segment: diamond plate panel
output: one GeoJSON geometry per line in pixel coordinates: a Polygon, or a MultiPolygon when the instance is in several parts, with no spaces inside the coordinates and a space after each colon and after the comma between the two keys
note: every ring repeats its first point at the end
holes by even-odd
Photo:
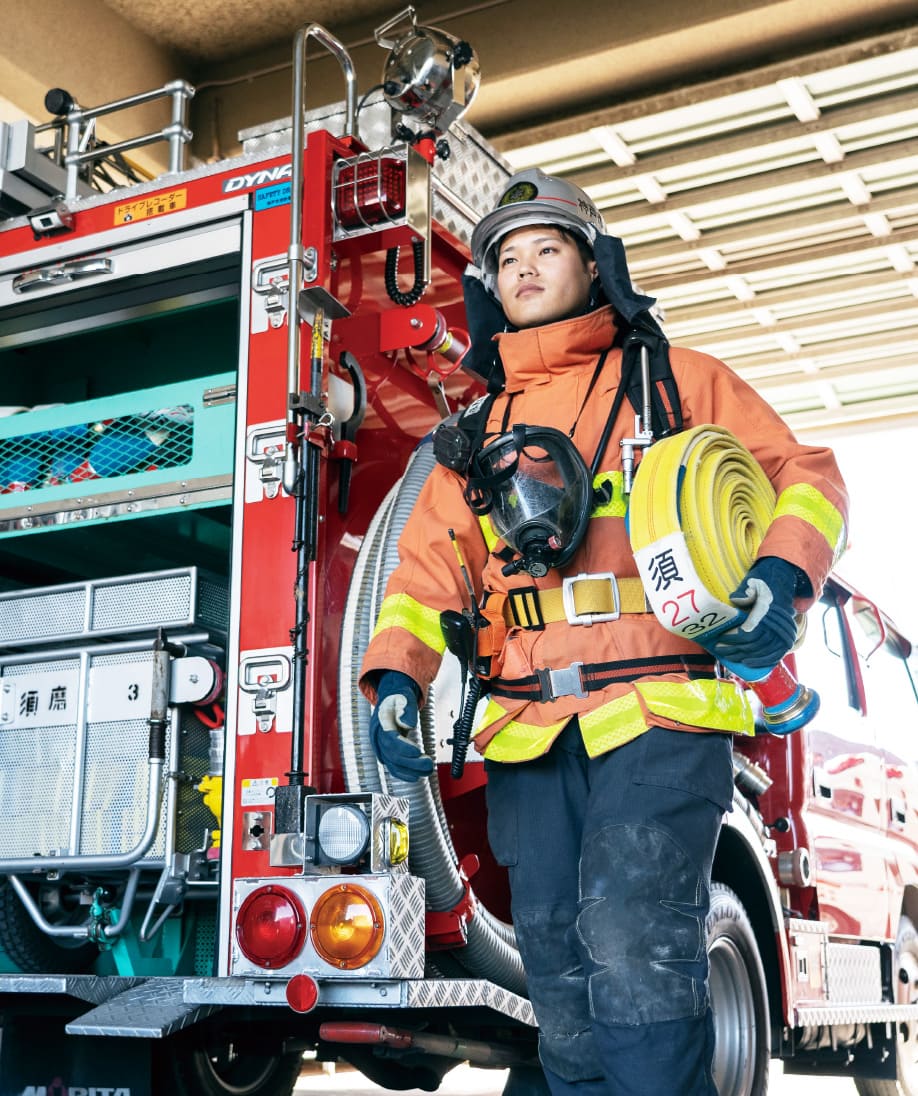
{"type": "Polygon", "coordinates": [[[422,879],[406,874],[391,876],[390,891],[391,915],[388,925],[389,930],[387,941],[390,957],[390,975],[397,978],[422,978],[424,973],[425,931],[425,885],[422,879]]]}
{"type": "Polygon", "coordinates": [[[449,1008],[486,1006],[531,1026],[537,1026],[531,1004],[528,1000],[488,981],[471,979],[428,979],[408,984],[408,1004],[414,1007],[429,1008],[436,1007],[449,1008]]]}
{"type": "Polygon", "coordinates": [[[148,980],[108,1000],[65,1026],[68,1034],[104,1036],[161,1038],[181,1029],[218,1010],[218,1005],[189,1004],[185,1001],[183,980],[174,978],[148,980]]]}
{"type": "Polygon", "coordinates": [[[451,156],[445,161],[436,160],[433,171],[433,185],[432,206],[434,218],[468,246],[472,231],[480,217],[495,207],[506,186],[510,173],[509,167],[497,151],[473,128],[460,122],[450,130],[451,156]]]}
{"type": "Polygon", "coordinates": [[[183,995],[186,1003],[220,1005],[282,1004],[287,1005],[285,994],[286,982],[272,982],[265,980],[257,983],[250,979],[226,977],[206,977],[183,980],[183,995]]]}
{"type": "Polygon", "coordinates": [[[795,1027],[813,1027],[842,1024],[871,1023],[918,1021],[918,1005],[899,1005],[878,1003],[862,1005],[853,1004],[807,1008],[803,1007],[795,1009],[795,1027]]]}
{"type": "Polygon", "coordinates": [[[867,1003],[881,1003],[883,998],[880,959],[880,951],[878,947],[832,943],[826,943],[826,956],[828,1001],[833,1005],[856,1002],[867,1003]]]}
{"type": "Polygon", "coordinates": [[[788,933],[799,932],[819,933],[827,936],[829,932],[829,927],[828,923],[816,920],[809,920],[797,918],[787,918],[786,923],[788,933]]]}
{"type": "Polygon", "coordinates": [[[143,979],[111,976],[75,975],[62,975],[58,976],[17,974],[13,975],[0,975],[0,994],[33,995],[60,995],[72,997],[93,1004],[99,1004],[142,983],[143,979]]]}
{"type": "MultiPolygon", "coordinates": [[[[426,1008],[486,1007],[532,1027],[537,1026],[532,1008],[529,1001],[486,980],[478,979],[428,979],[350,983],[340,980],[319,979],[319,1005],[329,1007],[345,1007],[361,1004],[394,1009],[411,1007],[426,1008]]],[[[183,980],[185,1003],[222,1005],[287,1005],[285,994],[286,979],[272,982],[263,978],[189,978],[183,980]]]]}
{"type": "MultiPolygon", "coordinates": [[[[314,948],[308,932],[302,951],[293,961],[281,968],[268,972],[248,960],[237,946],[234,933],[231,968],[234,975],[288,980],[294,974],[305,973],[318,979],[339,978],[353,982],[370,979],[416,977],[423,976],[425,911],[423,881],[404,872],[391,875],[331,875],[286,877],[281,884],[298,897],[308,917],[323,894],[345,883],[357,885],[371,893],[381,905],[386,931],[380,952],[366,966],[344,973],[323,959],[314,948]]],[[[234,918],[247,896],[268,883],[278,884],[278,879],[237,879],[234,884],[234,918]]]]}

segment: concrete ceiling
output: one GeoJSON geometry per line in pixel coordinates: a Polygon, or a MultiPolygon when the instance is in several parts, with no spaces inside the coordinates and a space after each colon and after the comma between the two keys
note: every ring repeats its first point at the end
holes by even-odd
{"type": "MultiPolygon", "coordinates": [[[[626,243],[635,279],[660,298],[670,338],[720,355],[757,386],[799,430],[817,433],[918,418],[918,0],[697,0],[691,5],[670,0],[585,0],[574,8],[549,0],[430,1],[418,4],[418,19],[472,42],[480,56],[483,86],[468,119],[518,168],[537,163],[586,187],[626,243]]],[[[5,0],[5,28],[0,43],[0,119],[17,109],[40,120],[44,88],[66,85],[85,105],[106,102],[184,76],[197,87],[191,117],[196,161],[217,160],[238,151],[237,131],[290,113],[291,42],[296,26],[318,21],[339,37],[353,57],[361,93],[378,83],[385,55],[374,41],[373,29],[399,11],[389,0],[276,0],[265,6],[246,0],[82,0],[75,6],[62,0],[5,0]]],[[[341,72],[320,49],[309,48],[306,103],[317,106],[342,97],[341,72]]],[[[112,128],[109,141],[128,136],[112,128]]]]}

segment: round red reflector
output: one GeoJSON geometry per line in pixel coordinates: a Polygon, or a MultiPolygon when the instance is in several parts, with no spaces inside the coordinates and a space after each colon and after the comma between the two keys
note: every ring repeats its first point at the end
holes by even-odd
{"type": "Polygon", "coordinates": [[[316,1005],[319,994],[319,988],[314,979],[303,973],[295,975],[288,983],[285,992],[288,1003],[293,1010],[300,1013],[310,1012],[316,1005]]]}
{"type": "Polygon", "coordinates": [[[239,948],[250,961],[269,970],[283,967],[299,954],[303,946],[307,924],[305,911],[299,899],[291,891],[279,886],[269,885],[252,892],[242,903],[236,920],[236,937],[239,948]]]}

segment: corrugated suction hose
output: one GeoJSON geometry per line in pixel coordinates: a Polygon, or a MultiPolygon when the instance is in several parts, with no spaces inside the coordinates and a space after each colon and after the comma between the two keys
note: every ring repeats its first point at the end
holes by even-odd
{"type": "MultiPolygon", "coordinates": [[[[356,686],[361,662],[379,611],[388,579],[397,562],[397,541],[421,489],[435,463],[430,441],[425,439],[415,451],[401,480],[395,485],[381,505],[366,534],[354,568],[344,613],[339,670],[339,725],[344,776],[349,791],[382,791],[407,798],[410,805],[410,870],[424,878],[428,909],[451,910],[462,901],[465,885],[460,876],[436,776],[413,783],[398,781],[378,765],[369,740],[370,707],[356,686]]],[[[471,975],[484,978],[514,992],[526,995],[525,977],[511,927],[495,917],[478,901],[468,927],[468,944],[450,954],[471,975]]],[[[421,716],[421,731],[425,752],[434,757],[438,739],[447,735],[436,727],[437,709],[437,690],[458,687],[458,671],[452,672],[447,654],[443,670],[432,686],[421,716]]]]}

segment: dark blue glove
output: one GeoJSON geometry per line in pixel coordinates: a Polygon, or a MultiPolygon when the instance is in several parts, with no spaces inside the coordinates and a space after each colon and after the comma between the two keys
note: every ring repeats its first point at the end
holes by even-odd
{"type": "Polygon", "coordinates": [[[776,665],[793,646],[798,635],[793,602],[797,580],[797,568],[778,557],[764,557],[754,563],[740,585],[731,595],[731,602],[738,608],[748,610],[745,619],[738,625],[715,637],[704,646],[720,661],[755,668],[770,668],[776,665]]]}
{"type": "Polygon", "coordinates": [[[400,780],[413,782],[432,773],[434,768],[433,760],[422,754],[417,746],[403,737],[405,733],[416,728],[418,723],[418,700],[421,692],[412,678],[398,671],[383,671],[377,685],[377,703],[370,720],[369,734],[372,747],[377,758],[390,774],[400,780]]]}

